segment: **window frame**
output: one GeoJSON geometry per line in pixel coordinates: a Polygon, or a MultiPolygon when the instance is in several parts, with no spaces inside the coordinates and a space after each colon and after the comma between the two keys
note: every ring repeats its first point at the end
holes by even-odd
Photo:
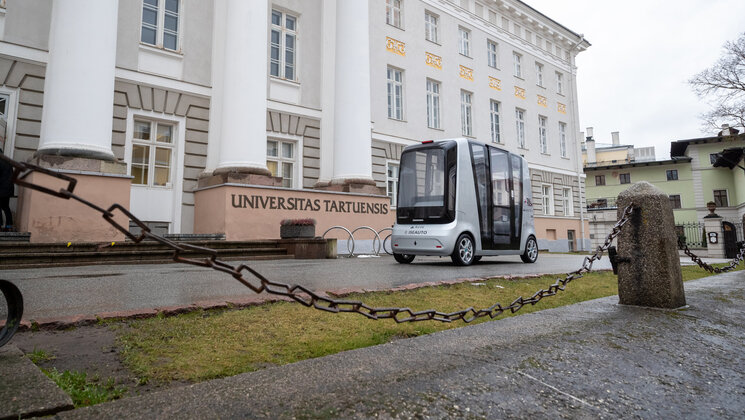
{"type": "Polygon", "coordinates": [[[427,122],[427,127],[434,129],[441,129],[441,109],[440,105],[441,89],[441,82],[428,78],[426,80],[426,100],[427,122]],[[430,89],[430,87],[437,88],[435,89],[430,89]]]}
{"type": "Polygon", "coordinates": [[[435,43],[435,44],[439,44],[439,23],[440,19],[439,15],[425,9],[425,40],[435,43]],[[429,17],[434,21],[432,22],[427,18],[429,17]]]}
{"type": "Polygon", "coordinates": [[[403,29],[403,4],[404,0],[386,0],[385,4],[386,8],[386,24],[395,27],[399,29],[403,29]],[[396,17],[398,17],[398,22],[396,22],[396,17]]]}
{"type": "Polygon", "coordinates": [[[605,186],[606,184],[605,175],[595,175],[595,185],[598,186],[605,186]],[[599,181],[601,182],[598,182],[599,181]]]}
{"type": "Polygon", "coordinates": [[[459,53],[466,57],[471,57],[471,51],[470,47],[471,39],[471,31],[468,29],[461,26],[458,27],[459,35],[459,53]]]}
{"type": "Polygon", "coordinates": [[[713,190],[713,200],[717,208],[725,207],[729,207],[729,203],[728,190],[726,189],[719,189],[717,190],[713,190]],[[723,198],[722,196],[717,194],[718,193],[724,193],[723,198]],[[722,205],[722,198],[724,199],[724,205],[722,205]]]}
{"type": "Polygon", "coordinates": [[[404,100],[405,95],[404,88],[404,70],[398,68],[393,66],[387,66],[386,74],[387,88],[387,104],[388,110],[387,114],[389,119],[400,121],[405,121],[404,100]],[[392,100],[398,99],[399,104],[397,111],[395,104],[392,104],[392,100]],[[400,75],[400,80],[395,79],[396,74],[400,75]],[[391,80],[391,74],[395,77],[391,80]],[[398,86],[398,91],[395,90],[398,86]]]}
{"type": "Polygon", "coordinates": [[[674,181],[679,180],[679,174],[677,169],[669,169],[671,170],[666,170],[666,180],[669,181],[674,181]]]}
{"type": "Polygon", "coordinates": [[[630,184],[631,182],[631,175],[628,171],[627,173],[619,173],[619,182],[621,185],[630,184]]]}
{"type": "Polygon", "coordinates": [[[562,73],[558,71],[555,72],[556,76],[556,90],[558,94],[563,95],[564,95],[564,88],[563,73],[562,73]]]}
{"type": "Polygon", "coordinates": [[[543,72],[544,66],[543,64],[536,61],[535,63],[536,79],[536,85],[540,87],[544,87],[544,81],[543,72]]]}
{"type": "Polygon", "coordinates": [[[539,142],[540,150],[542,154],[548,154],[548,146],[547,142],[548,138],[547,125],[548,127],[548,118],[542,115],[538,115],[538,124],[539,142]]]}
{"type": "Polygon", "coordinates": [[[498,100],[490,99],[490,135],[492,143],[498,144],[502,144],[500,121],[500,112],[501,104],[498,100]]]}
{"type": "Polygon", "coordinates": [[[276,162],[277,174],[272,173],[272,176],[281,177],[283,182],[282,187],[291,189],[298,188],[294,185],[299,181],[299,173],[298,169],[299,165],[298,153],[300,143],[298,141],[277,137],[269,137],[266,142],[267,146],[267,152],[266,156],[267,168],[271,172],[269,162],[276,162]],[[292,157],[289,158],[282,156],[282,144],[288,144],[292,146],[292,157]],[[270,142],[277,142],[277,156],[271,156],[268,152],[268,146],[270,142]],[[284,164],[288,164],[288,163],[292,165],[292,173],[289,178],[284,175],[284,164]],[[290,185],[288,186],[284,185],[285,180],[290,180],[290,185]]]}
{"type": "Polygon", "coordinates": [[[298,52],[299,34],[298,36],[299,15],[280,9],[272,8],[270,11],[270,21],[269,26],[270,31],[268,40],[269,44],[268,71],[270,77],[295,82],[299,81],[298,72],[298,60],[299,56],[298,52]],[[287,67],[287,51],[286,42],[287,36],[292,36],[294,40],[294,47],[292,50],[294,60],[292,64],[293,74],[292,78],[286,77],[287,67]],[[272,74],[272,68],[273,61],[272,56],[272,51],[274,47],[272,40],[272,35],[275,31],[279,34],[279,44],[277,44],[279,59],[276,61],[278,65],[278,74],[272,74]],[[286,28],[287,21],[287,17],[291,17],[294,21],[295,29],[293,30],[286,28]],[[274,24],[272,20],[274,13],[280,14],[280,25],[274,24]]]}
{"type": "Polygon", "coordinates": [[[680,194],[670,194],[669,197],[671,204],[672,209],[681,209],[682,207],[682,199],[680,194]]]}
{"type": "Polygon", "coordinates": [[[519,108],[515,108],[516,133],[518,143],[518,147],[522,149],[526,149],[525,136],[525,116],[526,110],[519,108]]]}
{"type": "Polygon", "coordinates": [[[568,158],[567,153],[566,130],[567,124],[563,122],[559,121],[559,131],[560,149],[560,153],[562,158],[568,158]]]}
{"type": "Polygon", "coordinates": [[[564,215],[568,217],[574,217],[573,194],[571,187],[562,187],[562,202],[564,209],[564,215]]]}
{"type": "Polygon", "coordinates": [[[166,48],[164,41],[166,32],[173,32],[165,29],[165,19],[167,14],[172,16],[174,13],[166,11],[166,0],[156,0],[157,4],[155,8],[157,16],[156,17],[157,20],[155,25],[145,23],[144,18],[146,8],[147,9],[153,10],[153,5],[147,4],[143,1],[140,9],[141,13],[140,20],[140,36],[139,43],[142,45],[178,54],[182,54],[183,32],[182,26],[183,22],[183,0],[177,0],[178,10],[176,17],[176,34],[175,32],[176,45],[176,49],[166,48]],[[155,44],[143,41],[143,28],[155,29],[155,44]]]}
{"type": "Polygon", "coordinates": [[[136,146],[148,148],[147,164],[147,178],[145,183],[135,183],[135,178],[132,179],[132,187],[166,190],[172,190],[176,184],[177,166],[178,138],[178,123],[174,121],[168,121],[144,117],[136,114],[133,118],[130,146],[128,152],[128,174],[134,177],[133,172],[133,167],[138,167],[143,165],[134,162],[134,151],[136,146]],[[164,167],[157,165],[156,156],[158,148],[169,150],[170,154],[168,170],[168,181],[163,185],[155,185],[155,174],[158,167],[164,167]],[[170,126],[171,130],[171,139],[170,143],[159,142],[157,139],[158,127],[161,125],[170,126]],[[147,123],[149,126],[150,140],[135,138],[136,128],[138,123],[147,123]]]}
{"type": "Polygon", "coordinates": [[[499,70],[499,45],[497,42],[487,38],[487,62],[488,66],[499,70]]]}
{"type": "Polygon", "coordinates": [[[400,170],[400,161],[388,160],[386,162],[386,194],[390,199],[390,208],[394,210],[397,206],[397,198],[398,186],[400,170]],[[396,167],[396,173],[394,177],[391,177],[390,172],[391,167],[396,167]],[[391,184],[393,184],[393,191],[391,191],[391,184]]]}
{"type": "Polygon", "coordinates": [[[522,54],[516,53],[518,52],[513,51],[513,76],[522,79],[522,54]]]}
{"type": "Polygon", "coordinates": [[[468,137],[473,137],[473,94],[472,92],[461,89],[460,93],[461,101],[461,121],[462,135],[468,137]]]}
{"type": "Polygon", "coordinates": [[[541,198],[543,215],[551,216],[555,215],[554,201],[553,192],[553,185],[549,184],[541,184],[541,198]],[[548,195],[546,192],[548,188],[548,195]],[[548,211],[546,210],[548,206],[548,211]]]}

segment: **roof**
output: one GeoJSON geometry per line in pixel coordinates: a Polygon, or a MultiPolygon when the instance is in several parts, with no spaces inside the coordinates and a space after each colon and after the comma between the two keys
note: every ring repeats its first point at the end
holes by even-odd
{"type": "Polygon", "coordinates": [[[671,150],[670,154],[672,158],[680,157],[684,157],[687,149],[690,144],[701,144],[721,142],[728,140],[745,140],[745,133],[733,136],[718,136],[679,140],[675,140],[671,142],[671,150]]]}
{"type": "Polygon", "coordinates": [[[579,40],[578,44],[583,42],[587,44],[587,47],[591,46],[591,43],[584,38],[584,35],[578,34],[570,29],[554,20],[526,3],[520,0],[514,0],[518,3],[524,6],[528,9],[537,14],[556,25],[570,33],[580,39],[579,40]]]}
{"type": "Polygon", "coordinates": [[[583,168],[585,172],[589,171],[593,171],[615,169],[619,169],[635,167],[656,166],[668,165],[672,165],[691,162],[692,158],[688,157],[683,157],[679,158],[674,158],[669,160],[653,161],[639,161],[627,163],[613,164],[602,166],[586,166],[583,168]]]}

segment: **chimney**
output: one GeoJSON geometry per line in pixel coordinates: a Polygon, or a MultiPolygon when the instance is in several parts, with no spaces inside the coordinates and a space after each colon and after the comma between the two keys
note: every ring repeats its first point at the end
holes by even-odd
{"type": "MultiPolygon", "coordinates": [[[[596,163],[596,159],[595,140],[589,135],[586,140],[586,147],[587,159],[586,161],[587,165],[596,163]]],[[[592,128],[588,128],[589,132],[591,133],[592,128]]]]}
{"type": "Polygon", "coordinates": [[[594,137],[593,132],[593,127],[588,127],[586,128],[587,138],[589,139],[594,137]]]}
{"type": "Polygon", "coordinates": [[[620,145],[620,143],[619,132],[617,131],[611,133],[612,139],[612,144],[615,145],[620,145]]]}

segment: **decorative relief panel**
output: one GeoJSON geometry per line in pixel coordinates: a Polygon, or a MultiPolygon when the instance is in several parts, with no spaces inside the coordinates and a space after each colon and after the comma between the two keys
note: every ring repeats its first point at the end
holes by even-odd
{"type": "Polygon", "coordinates": [[[469,68],[462,65],[459,66],[460,70],[460,77],[465,79],[468,80],[473,81],[473,70],[469,68]]]}
{"type": "Polygon", "coordinates": [[[403,56],[406,56],[405,49],[405,43],[389,37],[386,37],[386,47],[387,51],[403,56]]]}
{"type": "Polygon", "coordinates": [[[521,88],[517,86],[514,86],[514,95],[519,98],[524,99],[526,99],[526,92],[524,88],[521,88]]]}
{"type": "Polygon", "coordinates": [[[426,64],[439,70],[443,69],[442,68],[442,59],[441,57],[431,53],[427,52],[425,52],[426,60],[426,64]]]}
{"type": "Polygon", "coordinates": [[[501,80],[493,77],[489,76],[489,87],[496,90],[501,91],[501,80]]]}
{"type": "Polygon", "coordinates": [[[547,107],[547,99],[545,96],[537,95],[537,104],[543,106],[543,107],[547,107]]]}
{"type": "Polygon", "coordinates": [[[557,111],[561,113],[566,114],[566,105],[562,103],[557,103],[557,111]]]}

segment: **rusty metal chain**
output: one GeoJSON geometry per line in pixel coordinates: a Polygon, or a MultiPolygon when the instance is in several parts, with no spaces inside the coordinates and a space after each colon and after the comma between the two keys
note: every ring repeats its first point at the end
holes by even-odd
{"type": "Polygon", "coordinates": [[[244,264],[234,266],[218,259],[216,250],[183,243],[176,243],[151,232],[147,226],[119,204],[113,204],[108,209],[104,209],[74,194],[75,179],[66,175],[28,163],[21,163],[0,155],[0,159],[8,161],[14,168],[13,181],[20,186],[33,189],[56,197],[75,200],[99,212],[106,221],[133,241],[138,243],[145,239],[153,240],[173,249],[173,261],[212,269],[229,274],[242,284],[257,293],[265,292],[276,295],[288,297],[305,306],[334,313],[356,313],[373,320],[392,319],[398,323],[432,320],[446,322],[461,320],[467,323],[479,318],[487,316],[494,318],[509,310],[513,314],[526,305],[534,305],[544,298],[556,295],[560,291],[564,291],[567,284],[591,271],[593,263],[601,258],[621,229],[629,221],[633,208],[633,204],[628,205],[602,246],[598,246],[594,254],[585,258],[580,268],[555,282],[546,289],[541,289],[528,298],[519,297],[506,307],[498,303],[483,309],[468,308],[453,312],[444,312],[432,310],[415,311],[409,308],[379,307],[371,307],[360,301],[334,299],[320,295],[303,286],[271,281],[252,268],[244,264]],[[42,173],[68,182],[67,187],[57,191],[26,181],[26,177],[33,172],[42,173]],[[141,229],[141,233],[136,236],[129,232],[128,226],[122,226],[114,220],[116,210],[125,215],[141,229]],[[193,252],[209,255],[203,258],[187,258],[182,255],[188,252],[193,252]],[[244,273],[251,274],[254,278],[246,277],[244,273]]]}
{"type": "Polygon", "coordinates": [[[678,245],[691,260],[705,270],[712,273],[723,273],[728,272],[738,267],[741,261],[745,260],[745,244],[742,245],[737,256],[724,267],[715,267],[705,262],[690,250],[686,243],[679,237],[678,245]]]}

